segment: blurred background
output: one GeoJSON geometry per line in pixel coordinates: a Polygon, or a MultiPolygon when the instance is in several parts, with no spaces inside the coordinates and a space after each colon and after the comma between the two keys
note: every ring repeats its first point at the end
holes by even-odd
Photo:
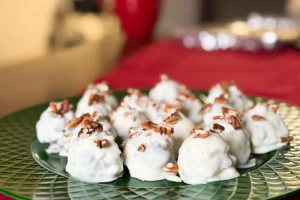
{"type": "Polygon", "coordinates": [[[4,3],[0,8],[0,24],[2,28],[0,34],[0,116],[25,107],[53,99],[71,96],[77,93],[96,78],[106,75],[114,69],[120,61],[139,51],[147,45],[166,37],[172,38],[185,48],[202,51],[229,50],[239,50],[252,52],[267,51],[276,51],[286,45],[292,46],[295,50],[299,48],[299,40],[300,0],[201,0],[48,0],[33,0],[29,1],[17,0],[11,0],[4,3]]]}

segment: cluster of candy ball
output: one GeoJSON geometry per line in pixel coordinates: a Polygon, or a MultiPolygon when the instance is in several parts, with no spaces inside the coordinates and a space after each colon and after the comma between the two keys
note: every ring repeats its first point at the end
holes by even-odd
{"type": "Polygon", "coordinates": [[[52,102],[42,114],[36,126],[38,139],[43,143],[50,143],[46,153],[56,153],[69,158],[65,170],[73,177],[88,182],[110,182],[123,175],[123,163],[129,168],[130,176],[145,181],[153,181],[165,179],[172,181],[182,181],[188,184],[200,184],[213,181],[230,179],[240,176],[236,168],[248,168],[255,165],[255,160],[251,154],[263,154],[283,146],[293,139],[289,135],[288,130],[278,110],[278,106],[261,103],[254,105],[237,87],[234,83],[228,82],[219,83],[212,87],[207,97],[201,101],[185,86],[170,79],[166,75],[162,75],[161,80],[150,91],[148,96],[135,89],[129,89],[119,106],[108,83],[102,83],[90,86],[78,103],[76,113],[72,112],[72,107],[67,100],[60,102],[52,102]]]}

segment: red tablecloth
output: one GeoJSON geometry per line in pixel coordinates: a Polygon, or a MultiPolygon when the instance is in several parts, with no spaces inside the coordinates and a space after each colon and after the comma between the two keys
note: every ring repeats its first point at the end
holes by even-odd
{"type": "MultiPolygon", "coordinates": [[[[222,80],[235,80],[238,85],[246,94],[269,97],[288,102],[300,106],[300,52],[288,47],[278,52],[268,52],[256,53],[220,51],[212,52],[205,52],[197,50],[188,50],[183,48],[169,39],[165,39],[143,49],[137,53],[121,62],[117,68],[107,76],[99,78],[95,82],[106,80],[116,89],[127,89],[128,87],[141,88],[150,88],[157,82],[161,73],[166,73],[172,78],[181,82],[194,89],[209,89],[213,84],[222,80]]],[[[0,194],[0,199],[11,199],[0,194]]],[[[287,199],[298,199],[297,195],[287,199]]]]}
{"type": "Polygon", "coordinates": [[[169,39],[165,39],[141,50],[137,53],[121,62],[117,68],[107,76],[97,79],[96,82],[103,80],[107,80],[115,89],[125,89],[129,87],[142,88],[150,88],[157,82],[161,73],[166,73],[172,78],[181,82],[194,89],[208,89],[215,83],[222,80],[235,80],[239,87],[247,94],[274,98],[294,104],[300,105],[300,52],[290,48],[286,48],[278,52],[266,52],[256,53],[227,51],[205,52],[197,50],[188,50],[169,39]]]}

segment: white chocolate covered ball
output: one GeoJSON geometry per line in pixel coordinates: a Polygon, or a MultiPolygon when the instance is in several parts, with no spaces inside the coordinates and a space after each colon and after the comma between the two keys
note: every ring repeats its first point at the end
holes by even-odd
{"type": "Polygon", "coordinates": [[[230,146],[229,153],[236,157],[237,164],[237,168],[247,168],[251,167],[255,165],[255,159],[250,159],[251,155],[251,151],[250,136],[248,132],[242,127],[240,120],[237,116],[234,116],[230,118],[230,116],[226,116],[226,117],[227,118],[223,117],[220,119],[216,119],[212,121],[211,127],[211,131],[213,131],[219,134],[229,145],[230,146]]]}
{"type": "Polygon", "coordinates": [[[249,131],[251,138],[252,147],[253,153],[260,154],[266,153],[279,148],[283,146],[287,145],[288,141],[292,140],[292,137],[289,137],[288,129],[283,120],[281,116],[277,110],[278,107],[276,105],[258,104],[255,107],[249,110],[244,114],[243,121],[244,127],[249,131]]]}
{"type": "Polygon", "coordinates": [[[141,113],[134,109],[130,108],[127,106],[119,106],[115,112],[114,111],[111,118],[112,120],[112,124],[116,131],[120,139],[124,141],[125,140],[128,138],[128,135],[130,128],[138,126],[144,121],[146,120],[145,116],[141,113]]]}
{"type": "Polygon", "coordinates": [[[93,85],[89,85],[82,97],[79,101],[77,105],[77,107],[84,107],[87,105],[91,94],[96,93],[100,93],[98,94],[104,95],[105,101],[111,108],[115,108],[118,106],[118,102],[115,96],[113,96],[111,87],[110,87],[108,83],[104,82],[101,82],[101,83],[93,85]]]}
{"type": "Polygon", "coordinates": [[[108,131],[103,131],[102,129],[96,130],[93,125],[94,129],[82,128],[80,132],[78,133],[78,137],[72,145],[69,151],[68,158],[68,162],[66,166],[66,170],[71,176],[76,178],[82,181],[89,182],[110,182],[115,180],[122,175],[123,169],[123,161],[121,155],[120,157],[121,152],[118,147],[118,146],[114,141],[113,135],[108,131]]]}
{"type": "MultiPolygon", "coordinates": [[[[169,134],[172,132],[165,131],[165,132],[161,129],[155,129],[159,125],[147,121],[141,126],[145,129],[140,128],[136,128],[134,133],[131,134],[125,146],[124,153],[124,163],[129,168],[130,176],[144,181],[155,181],[159,180],[166,179],[174,180],[174,179],[174,177],[178,170],[172,148],[173,142],[169,134]],[[173,176],[173,178],[169,178],[173,176]]],[[[175,179],[180,181],[179,177],[175,178],[175,179]]],[[[161,127],[164,128],[163,124],[161,127]]]]}
{"type": "MultiPolygon", "coordinates": [[[[80,100],[77,105],[76,116],[80,116],[83,114],[87,113],[92,114],[95,112],[99,112],[104,114],[110,116],[112,111],[112,107],[107,103],[105,99],[105,95],[104,95],[100,93],[90,93],[90,95],[86,102],[85,99],[80,100]]],[[[84,96],[83,98],[85,98],[84,96]]]]}
{"type": "Polygon", "coordinates": [[[149,93],[149,97],[156,102],[165,102],[169,103],[174,101],[176,98],[180,89],[180,84],[170,79],[165,75],[161,75],[161,81],[154,86],[150,91],[149,93]]]}
{"type": "Polygon", "coordinates": [[[179,152],[178,164],[179,170],[179,174],[182,180],[183,181],[188,184],[204,184],[210,182],[231,179],[238,177],[239,175],[235,168],[236,160],[234,156],[229,153],[229,146],[218,134],[205,131],[198,129],[200,130],[194,130],[195,132],[188,137],[182,145],[179,152]]]}
{"type": "Polygon", "coordinates": [[[217,84],[210,89],[208,96],[206,100],[206,103],[213,103],[215,99],[223,95],[225,97],[228,99],[228,104],[232,106],[236,109],[241,113],[243,113],[245,109],[253,105],[253,102],[246,97],[239,89],[235,84],[228,82],[223,82],[218,84],[217,84]]]}
{"type": "Polygon", "coordinates": [[[70,110],[70,106],[68,102],[66,100],[62,102],[51,102],[49,107],[42,113],[39,120],[36,125],[37,136],[38,140],[42,143],[50,143],[55,142],[60,139],[60,138],[63,134],[64,128],[66,123],[71,120],[75,118],[74,112],[70,110]]]}

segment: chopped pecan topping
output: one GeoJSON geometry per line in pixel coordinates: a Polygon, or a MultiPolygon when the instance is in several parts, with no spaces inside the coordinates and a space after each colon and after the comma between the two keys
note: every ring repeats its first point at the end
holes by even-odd
{"type": "Polygon", "coordinates": [[[221,97],[215,98],[214,103],[215,104],[226,104],[227,102],[227,100],[224,95],[219,96],[221,97]]]}
{"type": "Polygon", "coordinates": [[[143,130],[153,130],[157,128],[157,124],[154,123],[150,121],[147,120],[140,124],[140,126],[141,126],[143,130]]]}
{"type": "Polygon", "coordinates": [[[190,132],[190,134],[192,134],[199,130],[202,130],[201,126],[198,124],[196,124],[192,129],[190,132]]]}
{"type": "Polygon", "coordinates": [[[269,106],[272,111],[272,112],[277,113],[278,107],[279,109],[278,105],[271,105],[269,106]]]}
{"type": "Polygon", "coordinates": [[[261,121],[266,120],[263,116],[257,115],[253,115],[252,118],[252,120],[257,121],[261,121]]]}
{"type": "Polygon", "coordinates": [[[224,81],[220,83],[219,84],[221,88],[223,93],[226,94],[228,93],[228,89],[230,85],[231,86],[235,85],[235,82],[233,81],[224,81]]]}
{"type": "Polygon", "coordinates": [[[225,129],[223,126],[217,123],[216,123],[212,124],[212,126],[211,131],[217,133],[222,133],[225,129]]]}
{"type": "Polygon", "coordinates": [[[143,152],[144,152],[146,147],[144,146],[146,145],[142,144],[137,148],[138,151],[143,152]]]}
{"type": "Polygon", "coordinates": [[[82,122],[81,124],[83,128],[81,128],[78,134],[79,139],[80,138],[84,138],[88,136],[94,132],[99,132],[103,131],[103,125],[100,123],[95,122],[90,120],[87,118],[85,118],[82,122]]]}
{"type": "Polygon", "coordinates": [[[65,100],[60,103],[58,103],[50,102],[50,105],[49,105],[52,112],[54,113],[62,116],[64,114],[69,111],[70,105],[68,100],[65,100]]]}
{"type": "Polygon", "coordinates": [[[164,170],[165,172],[178,173],[178,171],[179,169],[177,164],[172,163],[168,163],[165,167],[164,170]]]}
{"type": "Polygon", "coordinates": [[[220,120],[225,118],[222,116],[215,116],[211,119],[216,120],[220,120]]]}
{"type": "Polygon", "coordinates": [[[196,131],[196,135],[192,136],[195,138],[205,138],[209,136],[209,132],[208,131],[200,130],[201,131],[196,131]]]}
{"type": "Polygon", "coordinates": [[[92,95],[91,93],[88,103],[89,106],[95,104],[102,102],[104,102],[104,95],[93,93],[92,95]]]}
{"type": "Polygon", "coordinates": [[[158,133],[163,134],[170,136],[174,131],[173,127],[162,125],[157,125],[157,127],[154,131],[158,133]]]}
{"type": "Polygon", "coordinates": [[[73,120],[72,120],[65,125],[65,128],[71,129],[72,128],[76,128],[83,120],[85,118],[90,116],[91,115],[87,113],[82,115],[81,116],[73,120]]]}
{"type": "Polygon", "coordinates": [[[226,118],[232,115],[235,116],[239,115],[238,114],[238,111],[234,109],[231,109],[226,107],[222,107],[222,113],[224,117],[225,118],[226,118]]]}
{"type": "Polygon", "coordinates": [[[97,147],[101,148],[99,149],[105,148],[108,144],[109,143],[107,139],[102,139],[104,140],[95,140],[94,143],[96,143],[97,147]]]}
{"type": "Polygon", "coordinates": [[[173,115],[169,117],[165,120],[166,123],[171,124],[173,125],[177,123],[177,122],[180,118],[180,116],[178,115],[174,115],[176,114],[173,115]]]}
{"type": "Polygon", "coordinates": [[[201,114],[206,111],[212,107],[212,104],[208,103],[208,104],[203,105],[199,112],[199,114],[201,114]]]}
{"type": "Polygon", "coordinates": [[[162,105],[161,103],[161,107],[164,112],[170,112],[174,110],[175,112],[176,108],[174,107],[175,106],[167,103],[163,103],[162,105]]]}
{"type": "Polygon", "coordinates": [[[237,116],[231,115],[229,117],[229,122],[233,127],[235,130],[242,129],[242,126],[240,120],[237,116]]]}
{"type": "Polygon", "coordinates": [[[177,98],[182,101],[187,100],[194,100],[196,98],[195,94],[194,94],[188,90],[187,89],[185,90],[179,91],[178,96],[177,98]]]}
{"type": "Polygon", "coordinates": [[[292,141],[293,140],[293,136],[290,136],[286,137],[281,137],[280,139],[281,143],[286,142],[292,141]]]}
{"type": "Polygon", "coordinates": [[[171,135],[174,131],[173,127],[171,127],[167,125],[156,124],[147,120],[143,122],[140,126],[141,126],[143,130],[152,130],[158,133],[162,134],[171,135]]]}

